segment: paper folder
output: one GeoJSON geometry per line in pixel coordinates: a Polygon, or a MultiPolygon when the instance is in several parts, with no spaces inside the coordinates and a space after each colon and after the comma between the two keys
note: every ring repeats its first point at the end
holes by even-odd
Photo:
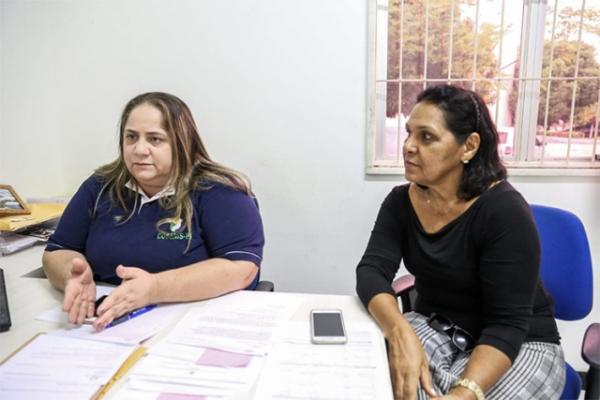
{"type": "Polygon", "coordinates": [[[66,204],[44,203],[30,203],[29,206],[31,213],[26,215],[9,215],[0,217],[0,231],[8,231],[12,232],[32,226],[37,225],[50,220],[55,219],[60,217],[66,207],[66,204]]]}
{"type": "Polygon", "coordinates": [[[99,400],[103,398],[114,385],[118,381],[129,371],[146,352],[146,348],[140,346],[124,361],[119,369],[115,373],[107,383],[101,387],[98,391],[92,398],[92,400],[99,400]]]}
{"type": "Polygon", "coordinates": [[[146,348],[140,346],[136,347],[107,342],[72,338],[58,335],[39,333],[0,363],[0,392],[8,398],[47,398],[48,393],[44,393],[40,386],[52,389],[51,398],[60,398],[62,387],[66,381],[70,382],[64,389],[64,393],[70,393],[72,399],[75,392],[82,398],[101,399],[127,372],[146,352],[146,348]],[[63,375],[63,371],[72,372],[69,376],[63,375]],[[115,371],[111,376],[110,371],[115,371]]]}

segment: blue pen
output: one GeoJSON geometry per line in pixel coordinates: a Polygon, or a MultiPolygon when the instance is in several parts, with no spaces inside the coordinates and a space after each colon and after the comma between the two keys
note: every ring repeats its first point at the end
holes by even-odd
{"type": "Polygon", "coordinates": [[[110,323],[105,327],[107,328],[112,327],[116,325],[120,324],[154,309],[156,306],[156,304],[151,304],[144,307],[135,310],[122,316],[115,319],[110,323]]]}

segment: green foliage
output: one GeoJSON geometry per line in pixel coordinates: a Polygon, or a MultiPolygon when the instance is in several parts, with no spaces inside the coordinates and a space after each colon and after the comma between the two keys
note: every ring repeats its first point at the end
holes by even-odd
{"type": "MultiPolygon", "coordinates": [[[[548,78],[552,66],[552,77],[574,77],[577,59],[577,42],[580,17],[580,10],[575,10],[569,7],[565,7],[559,11],[557,22],[554,47],[551,66],[550,62],[551,42],[547,40],[544,47],[542,70],[542,81],[540,87],[540,101],[538,111],[538,125],[543,126],[544,122],[546,102],[548,94],[548,81],[543,78],[548,78]]],[[[598,93],[600,82],[600,65],[596,59],[596,48],[590,44],[582,41],[579,56],[578,77],[593,77],[597,79],[583,80],[578,81],[575,97],[574,130],[581,130],[581,134],[589,136],[590,128],[595,122],[598,103],[598,93]]],[[[573,80],[560,80],[551,82],[548,103],[548,127],[559,122],[569,124],[573,90],[573,80]]],[[[600,39],[600,26],[597,22],[600,18],[600,10],[592,8],[584,12],[582,26],[584,31],[594,35],[600,39]]],[[[509,101],[511,110],[515,109],[517,98],[518,82],[515,80],[509,101]]],[[[519,77],[519,64],[515,69],[515,77],[519,77]]],[[[549,24],[552,18],[548,18],[549,24]]]]}
{"type": "MultiPolygon", "coordinates": [[[[576,67],[577,41],[559,40],[554,45],[552,64],[550,64],[550,43],[545,44],[542,77],[547,78],[552,67],[552,77],[574,77],[576,67]]],[[[595,110],[598,99],[599,79],[578,81],[575,102],[575,125],[588,125],[594,122],[595,114],[590,112],[590,108],[595,110]]],[[[560,80],[551,82],[548,115],[548,123],[551,124],[560,120],[569,122],[573,87],[573,80],[560,80]]],[[[578,77],[600,77],[600,66],[595,58],[595,48],[589,44],[581,42],[579,58],[579,66],[578,77]]],[[[538,116],[538,124],[543,126],[547,92],[547,81],[542,80],[540,91],[540,102],[538,116]]]]}
{"type": "MultiPolygon", "coordinates": [[[[557,37],[564,40],[576,40],[579,28],[580,16],[580,9],[574,9],[571,7],[565,7],[559,11],[557,28],[557,37]]],[[[585,32],[600,36],[600,9],[591,8],[584,10],[582,25],[584,33],[585,32]]]]}
{"type": "MultiPolygon", "coordinates": [[[[389,5],[388,34],[388,79],[400,79],[400,35],[403,39],[402,58],[402,79],[422,79],[425,74],[425,56],[426,24],[428,24],[427,60],[426,77],[444,79],[448,77],[448,61],[450,46],[451,0],[429,0],[429,20],[425,20],[425,2],[418,0],[404,0],[403,17],[399,0],[390,0],[389,5]]],[[[476,35],[473,20],[467,17],[461,17],[460,1],[454,1],[451,65],[450,78],[473,79],[474,44],[477,39],[477,58],[476,77],[493,77],[498,66],[494,51],[499,42],[499,27],[489,24],[482,24],[476,35]]],[[[402,103],[401,110],[404,115],[408,114],[414,105],[417,95],[423,88],[423,83],[404,83],[402,87],[402,103]]],[[[387,86],[387,116],[392,117],[398,114],[399,108],[398,98],[399,84],[390,81],[387,86]]],[[[493,82],[478,82],[476,89],[488,103],[495,102],[495,88],[493,82]]],[[[470,87],[471,84],[465,81],[464,86],[470,87]]],[[[462,4],[471,4],[467,0],[462,4]]]]}

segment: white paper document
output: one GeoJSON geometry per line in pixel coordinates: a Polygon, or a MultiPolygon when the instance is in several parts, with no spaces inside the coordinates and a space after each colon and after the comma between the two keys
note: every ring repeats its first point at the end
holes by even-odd
{"type": "Polygon", "coordinates": [[[203,395],[178,393],[177,391],[180,387],[174,387],[169,391],[163,391],[168,389],[166,385],[161,385],[149,390],[146,384],[144,384],[142,389],[137,389],[133,387],[127,387],[120,390],[113,396],[110,397],[111,400],[252,400],[253,398],[247,393],[237,393],[214,395],[203,395]]]}
{"type": "Polygon", "coordinates": [[[348,338],[348,343],[341,345],[317,345],[310,342],[309,323],[304,321],[290,321],[278,332],[258,384],[255,399],[297,400],[301,399],[346,400],[392,399],[386,356],[383,340],[375,325],[367,323],[352,323],[346,325],[348,338]]]}
{"type": "MultiPolygon", "coordinates": [[[[63,329],[49,332],[49,334],[77,338],[127,344],[137,344],[151,337],[172,323],[183,311],[188,306],[185,304],[161,304],[150,311],[113,327],[107,328],[100,332],[96,332],[92,325],[76,325],[69,323],[67,313],[63,311],[61,306],[56,307],[46,311],[35,318],[41,320],[63,323],[66,327],[63,329]]],[[[97,286],[97,296],[107,295],[114,290],[114,286],[97,286]]]]}
{"type": "Polygon", "coordinates": [[[89,399],[103,385],[108,381],[121,365],[134,350],[135,346],[59,337],[50,335],[39,335],[30,343],[0,366],[0,398],[15,400],[55,399],[68,400],[89,399]]]}
{"type": "Polygon", "coordinates": [[[249,292],[241,291],[201,303],[186,314],[167,336],[150,348],[146,357],[135,366],[114,398],[119,399],[174,399],[178,398],[195,399],[243,399],[250,398],[253,388],[263,367],[266,353],[274,331],[294,314],[301,302],[297,295],[288,294],[275,296],[269,293],[249,292]]]}
{"type": "Polygon", "coordinates": [[[105,341],[114,343],[137,344],[153,336],[174,322],[174,321],[183,311],[186,305],[178,304],[171,305],[160,305],[148,312],[112,327],[109,327],[99,332],[95,331],[92,325],[85,325],[77,326],[71,324],[63,329],[49,332],[49,334],[90,340],[105,341]]]}
{"type": "Polygon", "coordinates": [[[154,392],[156,398],[162,394],[174,393],[184,395],[227,397],[239,396],[250,392],[261,370],[264,361],[263,357],[240,354],[238,355],[247,359],[237,366],[218,366],[219,361],[226,361],[215,356],[203,357],[203,353],[211,353],[215,350],[186,346],[169,344],[164,341],[152,347],[148,354],[132,369],[124,386],[118,393],[117,398],[127,398],[124,393],[131,396],[133,392],[154,392]]]}
{"type": "MultiPolygon", "coordinates": [[[[68,313],[64,312],[61,305],[45,311],[36,317],[35,319],[44,321],[55,322],[61,323],[67,325],[69,324],[68,317],[68,313]]],[[[101,296],[110,294],[115,288],[114,286],[98,285],[96,287],[96,294],[97,298],[101,297],[101,296]]]]}
{"type": "Polygon", "coordinates": [[[213,348],[242,353],[258,355],[265,355],[270,344],[273,331],[285,321],[289,320],[302,302],[300,298],[292,294],[283,296],[279,294],[275,302],[271,293],[239,291],[213,300],[199,307],[190,309],[173,329],[166,339],[170,343],[213,348]]]}

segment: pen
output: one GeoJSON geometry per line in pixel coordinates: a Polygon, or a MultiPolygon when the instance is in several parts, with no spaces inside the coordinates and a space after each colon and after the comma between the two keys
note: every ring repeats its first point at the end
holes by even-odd
{"type": "Polygon", "coordinates": [[[116,325],[120,324],[154,309],[156,306],[156,304],[151,304],[144,307],[135,310],[122,316],[115,319],[110,323],[105,327],[107,328],[112,327],[116,325]]]}

